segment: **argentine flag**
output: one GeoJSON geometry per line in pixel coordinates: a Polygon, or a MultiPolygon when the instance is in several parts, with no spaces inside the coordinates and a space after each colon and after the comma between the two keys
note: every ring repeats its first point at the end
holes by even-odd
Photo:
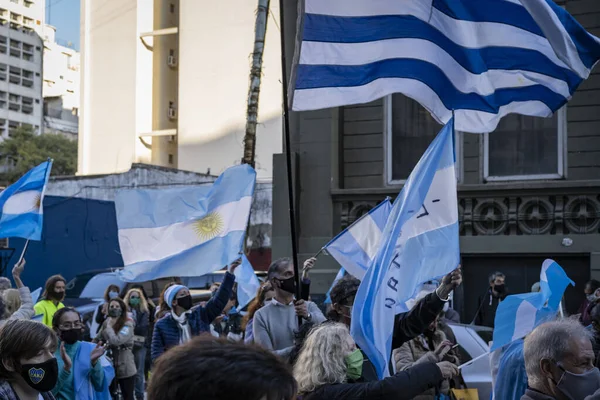
{"type": "Polygon", "coordinates": [[[586,31],[567,11],[551,0],[304,0],[299,25],[291,94],[292,108],[295,112],[369,102],[393,93],[402,93],[423,105],[439,123],[447,123],[455,113],[457,130],[478,133],[493,132],[502,117],[511,113],[542,117],[549,117],[567,102],[600,58],[600,40],[586,31]]]}
{"type": "Polygon", "coordinates": [[[49,160],[31,169],[15,183],[0,193],[0,208],[1,212],[0,221],[0,237],[5,238],[14,237],[18,237],[30,240],[41,240],[43,221],[43,201],[45,189],[49,178],[53,162],[49,160]]]}
{"type": "Polygon", "coordinates": [[[388,198],[372,209],[339,234],[324,246],[324,249],[350,274],[362,280],[379,247],[381,236],[392,207],[390,200],[388,198]]]}
{"type": "Polygon", "coordinates": [[[574,284],[559,264],[549,259],[544,261],[540,275],[540,283],[541,291],[537,293],[529,293],[507,296],[498,307],[495,318],[495,326],[493,336],[493,343],[491,351],[498,349],[516,340],[524,337],[539,325],[556,317],[563,295],[567,287],[574,284]]]}
{"type": "Polygon", "coordinates": [[[237,309],[241,310],[255,298],[260,287],[260,283],[252,266],[246,255],[242,255],[242,263],[235,269],[234,274],[236,278],[237,286],[237,295],[238,305],[237,309]]]}
{"type": "Polygon", "coordinates": [[[375,367],[380,378],[389,375],[388,364],[390,358],[395,314],[398,306],[415,296],[421,284],[441,278],[457,268],[460,259],[455,165],[453,120],[450,121],[437,136],[416,165],[395,202],[383,232],[379,251],[361,283],[355,299],[352,316],[351,333],[357,344],[367,355],[375,367]]]}
{"type": "Polygon", "coordinates": [[[256,173],[249,165],[241,165],[226,169],[212,185],[167,189],[141,190],[124,190],[117,193],[115,203],[117,218],[119,244],[125,267],[120,273],[123,280],[135,282],[146,281],[170,276],[187,277],[201,276],[223,268],[238,259],[245,235],[255,185],[256,173]]]}

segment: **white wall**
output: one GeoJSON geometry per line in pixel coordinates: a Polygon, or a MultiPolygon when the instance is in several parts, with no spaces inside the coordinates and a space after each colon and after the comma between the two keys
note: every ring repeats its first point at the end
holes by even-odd
{"type": "MultiPolygon", "coordinates": [[[[243,153],[243,143],[250,68],[250,56],[253,50],[255,15],[258,1],[252,0],[236,0],[207,2],[192,0],[180,0],[180,41],[178,135],[178,168],[203,172],[210,168],[212,174],[218,174],[229,166],[240,163],[243,153]]],[[[280,46],[278,26],[279,14],[276,2],[272,0],[266,41],[260,99],[256,167],[259,178],[272,178],[272,154],[281,152],[282,147],[280,46]]]]}

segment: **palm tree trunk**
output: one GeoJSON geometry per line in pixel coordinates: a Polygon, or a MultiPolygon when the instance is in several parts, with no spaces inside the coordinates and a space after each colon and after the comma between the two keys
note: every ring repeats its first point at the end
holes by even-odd
{"type": "Polygon", "coordinates": [[[258,0],[258,6],[255,27],[255,37],[250,76],[250,81],[247,108],[247,114],[246,129],[244,139],[244,150],[242,162],[251,165],[254,169],[255,165],[256,133],[258,116],[259,98],[262,74],[262,67],[265,41],[269,11],[270,0],[258,0]]]}

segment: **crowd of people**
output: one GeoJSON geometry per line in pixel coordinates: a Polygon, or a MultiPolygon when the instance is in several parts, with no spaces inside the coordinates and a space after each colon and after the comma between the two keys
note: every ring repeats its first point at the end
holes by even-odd
{"type": "MultiPolygon", "coordinates": [[[[463,282],[460,267],[444,278],[436,290],[419,294],[411,311],[395,316],[388,377],[380,381],[372,363],[350,335],[353,305],[361,281],[348,274],[338,281],[330,291],[331,304],[326,315],[310,299],[310,271],[316,260],[311,258],[305,262],[302,275],[302,299],[295,298],[296,282],[292,260],[285,258],[273,262],[253,301],[241,310],[237,310],[235,274],[238,263],[230,265],[221,283],[211,288],[212,296],[207,302],[195,304],[188,288],[173,281],[165,287],[156,306],[140,285],[123,292],[115,284],[106,288],[103,304],[98,306],[96,320],[100,328],[91,341],[83,341],[84,325],[79,311],[63,304],[66,282],[59,274],[48,278],[41,300],[34,305],[29,290],[20,279],[25,266],[24,260],[13,268],[14,289],[3,279],[0,283],[0,400],[30,400],[49,399],[70,400],[149,399],[154,400],[231,399],[270,400],[405,399],[427,400],[450,399],[453,389],[465,387],[459,368],[461,361],[456,340],[447,322],[456,322],[459,316],[448,306],[451,293],[463,282]],[[35,315],[40,315],[41,323],[30,320],[35,315]]],[[[596,368],[600,342],[600,282],[592,281],[585,287],[586,297],[578,319],[557,319],[541,325],[526,337],[492,354],[495,399],[550,400],[600,399],[600,371],[596,368]]],[[[476,319],[483,324],[490,323],[498,305],[506,297],[505,276],[496,272],[490,278],[488,291],[481,299],[476,319]]]]}

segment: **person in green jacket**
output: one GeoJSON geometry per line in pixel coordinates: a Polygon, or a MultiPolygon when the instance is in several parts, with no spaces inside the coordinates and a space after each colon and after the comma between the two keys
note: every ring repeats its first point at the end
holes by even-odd
{"type": "Polygon", "coordinates": [[[37,315],[43,315],[42,323],[51,328],[54,314],[60,309],[64,307],[63,301],[65,296],[66,284],[66,280],[60,275],[53,275],[46,282],[45,289],[43,293],[42,298],[34,307],[35,313],[37,315]]]}

